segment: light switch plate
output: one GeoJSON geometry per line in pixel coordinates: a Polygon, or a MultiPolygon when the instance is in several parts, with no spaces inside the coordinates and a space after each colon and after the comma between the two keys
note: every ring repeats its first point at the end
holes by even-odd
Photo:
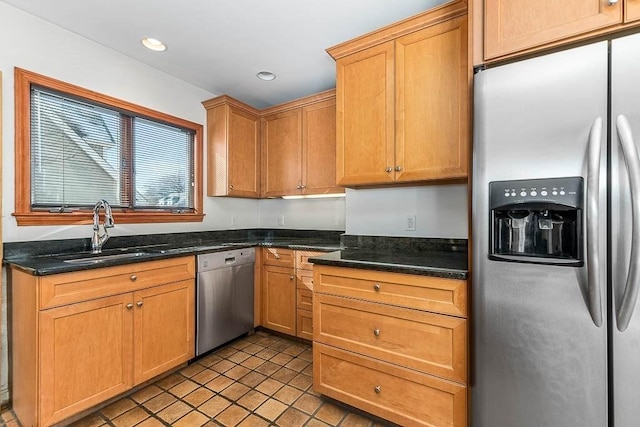
{"type": "Polygon", "coordinates": [[[416,215],[407,215],[406,218],[406,226],[405,230],[408,231],[415,231],[416,229],[416,215]]]}

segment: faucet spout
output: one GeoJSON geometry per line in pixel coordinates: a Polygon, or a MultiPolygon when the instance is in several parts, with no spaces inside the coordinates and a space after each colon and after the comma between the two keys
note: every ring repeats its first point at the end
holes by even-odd
{"type": "Polygon", "coordinates": [[[103,246],[109,238],[107,230],[109,228],[113,228],[115,224],[112,214],[111,206],[109,204],[106,200],[102,199],[96,203],[93,209],[93,233],[91,241],[91,253],[96,254],[101,253],[103,246]],[[105,217],[103,225],[104,232],[103,236],[99,234],[100,225],[99,224],[99,212],[102,207],[105,212],[105,217]]]}

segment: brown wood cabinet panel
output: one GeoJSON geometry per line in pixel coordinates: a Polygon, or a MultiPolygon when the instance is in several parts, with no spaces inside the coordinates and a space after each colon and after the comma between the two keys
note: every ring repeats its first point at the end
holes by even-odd
{"type": "Polygon", "coordinates": [[[162,283],[166,283],[193,278],[195,277],[195,257],[187,256],[132,264],[44,276],[40,280],[40,308],[43,309],[111,295],[133,291],[162,283]]]}
{"type": "Polygon", "coordinates": [[[505,0],[484,1],[484,59],[488,60],[547,44],[618,24],[622,22],[622,0],[610,6],[608,0],[567,0],[559,2],[551,0],[543,0],[520,2],[505,0]]]}
{"type": "Polygon", "coordinates": [[[305,310],[311,312],[313,309],[313,292],[310,290],[301,289],[297,289],[297,308],[305,310]]]}
{"type": "Polygon", "coordinates": [[[296,269],[301,270],[313,271],[313,263],[308,262],[309,258],[311,258],[325,254],[327,252],[300,250],[295,250],[295,265],[296,269]]]}
{"type": "Polygon", "coordinates": [[[467,37],[467,19],[465,15],[401,37],[396,42],[396,110],[395,181],[416,181],[466,178],[470,127],[468,110],[471,99],[469,95],[470,69],[468,65],[467,37]]]}
{"type": "Polygon", "coordinates": [[[354,298],[364,299],[374,302],[411,308],[462,317],[467,317],[467,282],[463,280],[449,279],[436,277],[375,271],[318,265],[314,267],[314,293],[323,293],[354,298]]]}
{"type": "Polygon", "coordinates": [[[277,266],[289,268],[294,268],[294,251],[290,249],[273,247],[269,247],[267,248],[263,248],[263,263],[266,265],[277,266]]]}
{"type": "Polygon", "coordinates": [[[632,22],[640,20],[640,0],[624,0],[624,23],[632,22]]]}
{"type": "Polygon", "coordinates": [[[314,326],[314,341],[326,344],[369,356],[459,382],[465,383],[467,379],[467,348],[466,343],[467,333],[466,320],[450,316],[439,315],[421,311],[320,294],[316,294],[313,300],[314,326]]]}
{"type": "Polygon", "coordinates": [[[40,364],[40,387],[41,392],[40,425],[48,425],[55,423],[127,390],[132,387],[133,380],[132,369],[133,334],[132,309],[126,306],[132,302],[132,294],[124,294],[41,311],[39,316],[40,364]]]}
{"type": "Polygon", "coordinates": [[[195,283],[193,279],[136,291],[133,297],[134,305],[134,384],[139,384],[187,361],[195,356],[195,343],[194,339],[195,327],[195,283]]]}
{"type": "Polygon", "coordinates": [[[228,96],[224,95],[202,103],[207,109],[207,196],[230,196],[256,198],[260,197],[260,172],[261,168],[260,157],[260,117],[257,111],[228,96]]]}
{"type": "Polygon", "coordinates": [[[290,335],[296,335],[296,287],[294,269],[269,265],[263,265],[262,296],[262,325],[267,328],[290,335]]]}
{"type": "Polygon", "coordinates": [[[296,272],[297,284],[297,288],[301,290],[306,290],[313,291],[313,270],[305,270],[297,269],[296,272]]]}
{"type": "Polygon", "coordinates": [[[395,100],[394,89],[394,42],[387,42],[336,60],[336,118],[337,122],[336,161],[337,184],[344,186],[393,183],[394,151],[394,104],[395,100]]]}
{"type": "Polygon", "coordinates": [[[345,189],[336,185],[336,103],[335,98],[302,107],[302,122],[303,126],[302,141],[302,194],[313,194],[342,193],[345,189]]]}
{"type": "Polygon", "coordinates": [[[262,153],[263,157],[262,192],[264,197],[299,194],[301,187],[301,176],[302,154],[301,148],[302,130],[302,112],[299,108],[263,117],[262,123],[262,153]]]}
{"type": "Polygon", "coordinates": [[[401,425],[424,426],[451,426],[458,427],[467,425],[467,390],[465,386],[419,373],[418,372],[314,342],[313,351],[314,369],[313,386],[316,391],[384,418],[401,425]]]}
{"type": "Polygon", "coordinates": [[[313,316],[311,311],[301,309],[297,309],[297,318],[296,322],[297,328],[297,337],[309,340],[313,340],[313,316]]]}

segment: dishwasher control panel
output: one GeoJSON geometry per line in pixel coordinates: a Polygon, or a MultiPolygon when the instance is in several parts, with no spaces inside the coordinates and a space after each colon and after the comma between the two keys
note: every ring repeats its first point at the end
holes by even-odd
{"type": "Polygon", "coordinates": [[[255,262],[255,248],[246,248],[242,249],[235,249],[197,255],[198,264],[197,268],[199,272],[209,270],[246,264],[255,262]]]}

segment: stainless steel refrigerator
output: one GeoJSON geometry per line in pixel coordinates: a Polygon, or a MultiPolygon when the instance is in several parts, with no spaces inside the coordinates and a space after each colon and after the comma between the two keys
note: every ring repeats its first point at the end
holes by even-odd
{"type": "Polygon", "coordinates": [[[606,426],[640,426],[640,308],[636,306],[640,277],[640,163],[637,145],[640,141],[640,35],[631,35],[504,65],[477,72],[474,79],[474,127],[472,267],[472,331],[471,423],[473,427],[606,426]]]}

